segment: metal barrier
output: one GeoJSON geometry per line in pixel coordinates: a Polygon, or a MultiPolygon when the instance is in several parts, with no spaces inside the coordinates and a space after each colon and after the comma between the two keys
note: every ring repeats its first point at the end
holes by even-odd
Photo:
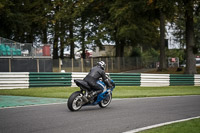
{"type": "Polygon", "coordinates": [[[61,70],[65,70],[67,72],[88,72],[94,66],[95,66],[98,61],[103,61],[107,64],[105,70],[107,71],[105,72],[113,73],[122,72],[136,69],[145,68],[156,68],[156,60],[152,60],[151,62],[145,61],[147,60],[142,60],[142,58],[138,57],[91,57],[93,58],[89,58],[83,59],[84,58],[72,59],[67,58],[63,59],[54,59],[53,62],[53,72],[61,72],[61,70]]]}
{"type": "Polygon", "coordinates": [[[59,73],[43,72],[39,73],[35,72],[30,72],[29,77],[30,88],[31,87],[37,87],[54,86],[71,86],[71,73],[59,73]]]}
{"type": "Polygon", "coordinates": [[[140,86],[141,82],[140,83],[141,79],[141,74],[137,73],[110,73],[110,76],[114,81],[117,87],[118,86],[140,86]]]}
{"type": "MultiPolygon", "coordinates": [[[[140,74],[134,73],[105,73],[109,75],[111,75],[109,76],[113,79],[117,86],[140,86],[140,74]]],[[[74,83],[74,79],[83,79],[88,73],[72,72],[72,78],[71,83],[72,81],[72,87],[76,87],[76,84],[74,83]]]]}
{"type": "Polygon", "coordinates": [[[170,74],[170,86],[179,86],[183,85],[181,86],[190,85],[195,85],[194,79],[194,75],[184,74],[170,74]]]}
{"type": "MultiPolygon", "coordinates": [[[[22,88],[37,87],[58,86],[70,86],[75,87],[74,79],[82,79],[88,74],[86,73],[81,73],[77,72],[69,73],[63,73],[41,72],[39,73],[35,72],[29,72],[31,73],[23,72],[11,72],[13,73],[6,72],[2,72],[4,73],[0,73],[0,89],[9,89],[22,88]]],[[[191,85],[200,86],[200,75],[198,74],[193,75],[181,74],[159,74],[129,73],[108,73],[112,79],[113,79],[116,84],[116,86],[180,86],[191,85]]]]}
{"type": "Polygon", "coordinates": [[[200,86],[200,75],[195,74],[194,77],[194,85],[196,86],[200,86]]]}
{"type": "Polygon", "coordinates": [[[170,80],[169,74],[146,74],[142,73],[141,76],[141,86],[169,86],[169,82],[170,84],[169,80],[170,80]]]}
{"type": "Polygon", "coordinates": [[[0,89],[8,89],[23,88],[29,88],[29,74],[28,72],[12,73],[6,73],[2,72],[1,74],[0,72],[0,89]]]}

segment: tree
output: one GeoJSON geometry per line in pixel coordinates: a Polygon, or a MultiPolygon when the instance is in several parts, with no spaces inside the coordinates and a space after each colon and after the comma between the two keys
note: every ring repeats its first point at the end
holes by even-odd
{"type": "Polygon", "coordinates": [[[58,51],[59,49],[58,50],[59,37],[60,33],[59,35],[60,30],[59,26],[60,28],[60,18],[56,17],[56,14],[60,11],[60,7],[61,5],[60,1],[54,1],[53,8],[53,10],[55,14],[53,21],[53,27],[54,25],[53,30],[54,35],[53,46],[53,59],[58,59],[58,51]]]}
{"type": "Polygon", "coordinates": [[[165,52],[165,28],[166,20],[169,20],[173,18],[174,16],[174,12],[175,8],[174,7],[175,1],[173,0],[169,1],[165,0],[161,1],[155,0],[149,0],[149,4],[151,5],[150,9],[151,8],[156,12],[158,16],[155,16],[155,19],[159,19],[160,23],[160,46],[159,44],[160,48],[160,64],[158,70],[158,71],[162,71],[167,69],[166,55],[165,52]]]}
{"type": "Polygon", "coordinates": [[[195,55],[197,54],[198,50],[198,28],[198,22],[194,23],[195,21],[193,20],[198,20],[198,16],[200,4],[200,1],[196,0],[187,0],[181,1],[183,0],[177,0],[177,7],[179,12],[178,12],[180,17],[177,17],[176,21],[175,22],[177,30],[176,31],[177,34],[174,35],[180,35],[181,40],[179,40],[181,44],[186,44],[186,68],[185,73],[188,74],[193,74],[197,73],[196,68],[196,64],[195,55]],[[194,31],[194,27],[196,27],[195,29],[194,31]],[[183,33],[185,34],[183,35],[182,33],[183,33]],[[184,31],[182,32],[180,31],[184,31]],[[185,17],[182,17],[183,16],[185,17]]]}
{"type": "Polygon", "coordinates": [[[12,27],[14,27],[14,24],[12,23],[13,19],[12,20],[13,13],[11,9],[11,6],[13,6],[13,2],[9,1],[0,1],[0,26],[1,24],[0,29],[0,36],[3,37],[7,38],[11,38],[12,34],[11,36],[12,32],[12,27]]]}
{"type": "Polygon", "coordinates": [[[158,28],[157,21],[154,19],[150,19],[147,6],[146,0],[141,1],[138,0],[134,1],[130,0],[126,0],[120,1],[122,0],[117,0],[111,5],[110,12],[111,16],[110,17],[111,24],[112,34],[113,40],[115,40],[116,46],[116,53],[118,57],[122,57],[123,55],[124,50],[124,46],[128,46],[127,45],[135,47],[140,46],[145,48],[143,49],[145,49],[154,45],[154,47],[157,42],[158,36],[157,31],[158,33],[158,28]]]}
{"type": "Polygon", "coordinates": [[[197,73],[196,68],[196,63],[194,49],[195,49],[194,36],[194,23],[193,19],[194,5],[194,1],[192,0],[186,0],[184,1],[185,9],[185,17],[186,21],[185,19],[186,29],[186,69],[185,73],[189,74],[193,74],[197,73]]]}
{"type": "Polygon", "coordinates": [[[162,10],[160,8],[160,62],[159,66],[158,71],[162,71],[166,69],[167,69],[166,59],[165,50],[165,16],[162,10]]]}
{"type": "Polygon", "coordinates": [[[15,41],[32,43],[34,42],[41,41],[46,44],[47,42],[47,33],[49,17],[48,15],[50,11],[51,1],[52,0],[42,0],[44,1],[38,0],[33,1],[29,0],[21,0],[15,1],[11,0],[13,1],[3,1],[2,6],[2,10],[0,14],[1,22],[0,20],[1,25],[0,30],[1,28],[0,36],[2,36],[6,38],[15,40],[15,41]]]}

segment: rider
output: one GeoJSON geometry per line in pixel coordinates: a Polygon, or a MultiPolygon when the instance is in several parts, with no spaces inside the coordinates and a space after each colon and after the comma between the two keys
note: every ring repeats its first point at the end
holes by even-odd
{"type": "Polygon", "coordinates": [[[97,65],[91,69],[89,73],[84,79],[84,82],[85,80],[94,91],[95,89],[95,91],[93,95],[99,94],[99,93],[103,92],[103,91],[99,84],[97,84],[97,82],[101,77],[103,81],[107,86],[107,87],[111,87],[111,85],[107,78],[106,79],[105,70],[106,65],[104,61],[99,61],[101,62],[97,62],[97,65]]]}

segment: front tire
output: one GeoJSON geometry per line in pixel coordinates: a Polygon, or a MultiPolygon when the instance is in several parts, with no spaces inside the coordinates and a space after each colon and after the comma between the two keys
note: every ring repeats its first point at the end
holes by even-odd
{"type": "Polygon", "coordinates": [[[105,108],[106,107],[111,103],[112,98],[112,94],[108,94],[106,98],[101,101],[100,101],[99,105],[101,108],[105,108]]]}
{"type": "Polygon", "coordinates": [[[67,105],[68,105],[69,110],[73,111],[77,111],[81,109],[83,101],[82,98],[82,93],[80,91],[76,91],[78,92],[75,92],[69,97],[67,105]]]}

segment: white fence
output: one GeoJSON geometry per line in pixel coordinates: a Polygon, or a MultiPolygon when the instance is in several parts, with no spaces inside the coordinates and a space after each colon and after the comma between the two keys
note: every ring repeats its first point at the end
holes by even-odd
{"type": "MultiPolygon", "coordinates": [[[[128,86],[128,83],[131,82],[136,81],[137,78],[137,80],[138,84],[135,86],[150,86],[148,87],[155,86],[176,86],[180,85],[182,86],[189,85],[200,86],[200,75],[198,74],[193,75],[175,74],[148,74],[144,73],[138,74],[138,78],[137,76],[136,80],[134,76],[131,78],[132,75],[128,75],[124,73],[117,73],[117,77],[112,73],[108,73],[106,74],[110,74],[111,78],[113,78],[114,82],[119,85],[118,83],[123,83],[123,86],[128,86]]],[[[29,72],[1,72],[0,75],[0,89],[8,89],[25,88],[29,88],[30,84],[29,79],[29,72]]],[[[69,80],[71,81],[71,85],[72,87],[76,87],[76,84],[74,83],[74,79],[82,79],[89,73],[83,72],[71,72],[73,73],[68,73],[71,75],[69,80]]],[[[51,75],[55,73],[49,73],[48,72],[46,76],[48,77],[48,73],[51,77],[51,75]]],[[[39,75],[42,73],[38,73],[39,75]]]]}
{"type": "Polygon", "coordinates": [[[29,73],[27,72],[15,72],[17,73],[13,72],[12,73],[4,72],[6,73],[2,72],[0,74],[0,89],[8,89],[23,88],[29,88],[29,73]]]}
{"type": "Polygon", "coordinates": [[[170,84],[170,75],[168,74],[147,74],[141,73],[141,86],[169,86],[170,84]]]}
{"type": "Polygon", "coordinates": [[[196,86],[200,86],[200,75],[195,74],[194,77],[194,85],[196,86]]]}

